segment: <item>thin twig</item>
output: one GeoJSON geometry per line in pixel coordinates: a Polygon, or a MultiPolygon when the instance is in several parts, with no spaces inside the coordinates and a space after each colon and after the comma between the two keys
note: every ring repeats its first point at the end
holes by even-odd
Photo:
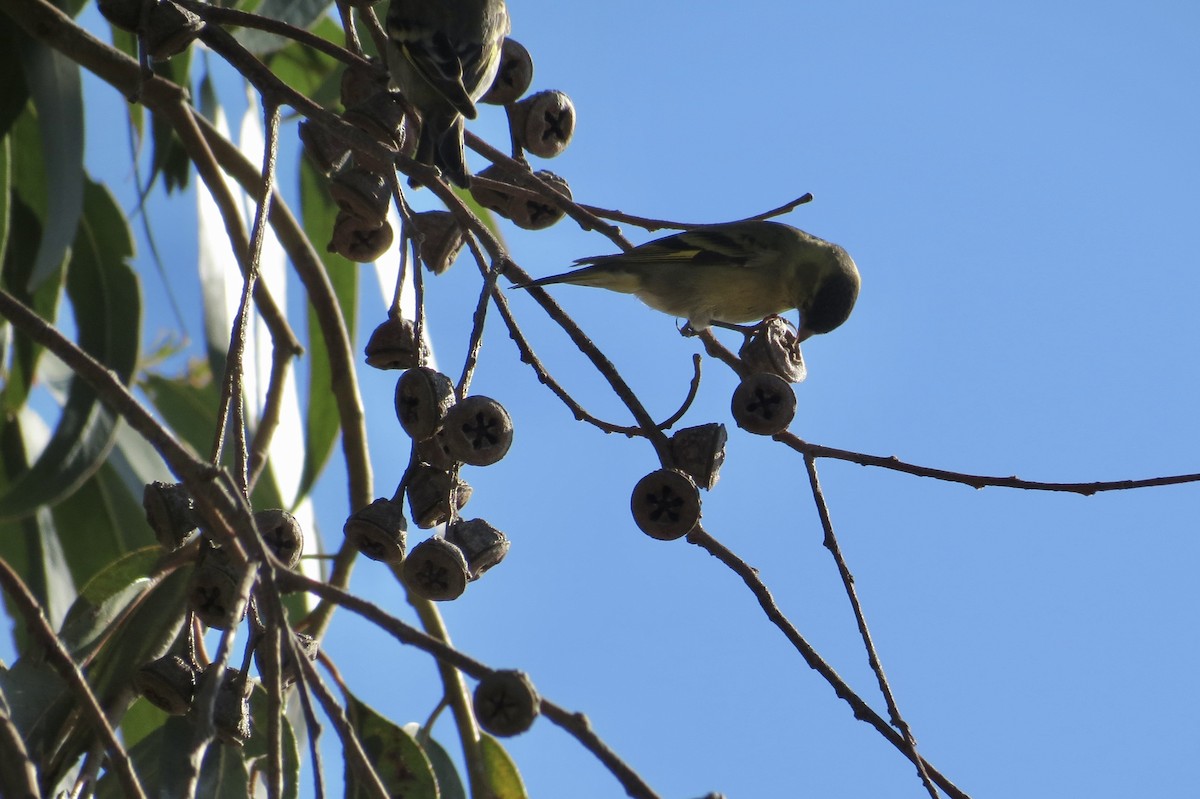
{"type": "Polygon", "coordinates": [[[24,619],[31,634],[44,648],[49,661],[81,703],[83,712],[97,729],[106,746],[107,752],[123,790],[127,796],[145,798],[145,794],[128,755],[104,713],[99,701],[63,643],[51,627],[37,599],[7,562],[0,558],[0,585],[24,619]]]}
{"type": "Polygon", "coordinates": [[[815,458],[828,458],[874,467],[971,486],[977,489],[992,487],[1071,493],[1087,496],[1103,492],[1138,489],[1200,482],[1200,473],[1180,474],[1151,478],[1093,482],[1049,482],[1026,480],[1014,476],[1006,477],[977,475],[917,465],[900,460],[894,456],[884,457],[819,445],[804,441],[790,432],[785,431],[773,437],[801,454],[815,458]]]}
{"type": "MultiPolygon", "coordinates": [[[[638,216],[619,211],[581,203],[582,208],[598,217],[628,224],[653,232],[663,229],[688,230],[704,227],[714,223],[691,223],[638,216]]],[[[773,209],[738,221],[748,221],[770,219],[790,212],[800,205],[810,202],[814,199],[810,192],[773,209]]]]}
{"type": "Polygon", "coordinates": [[[923,784],[933,799],[939,799],[938,791],[932,783],[917,750],[917,744],[909,726],[902,716],[879,657],[867,624],[865,615],[854,584],[854,578],[843,555],[834,530],[830,513],[821,488],[817,473],[815,459],[805,455],[805,462],[812,492],[824,533],[824,545],[832,555],[851,605],[861,637],[868,655],[868,661],[875,674],[893,725],[900,731],[923,784]]]}
{"type": "Polygon", "coordinates": [[[317,698],[339,737],[349,766],[359,776],[360,788],[380,799],[389,799],[388,793],[383,785],[379,775],[368,758],[356,733],[342,708],[333,697],[325,686],[313,663],[306,658],[299,658],[299,664],[306,677],[308,684],[317,698]]]}
{"type": "MultiPolygon", "coordinates": [[[[758,601],[768,619],[780,629],[809,666],[820,674],[833,688],[837,696],[850,705],[855,717],[869,724],[907,757],[914,758],[903,737],[897,732],[860,697],[814,649],[779,608],[769,590],[759,577],[756,569],[748,565],[698,525],[687,536],[688,541],[706,550],[742,579],[758,601]]],[[[933,781],[954,799],[968,799],[968,795],[960,789],[922,758],[922,763],[933,781]]]]}

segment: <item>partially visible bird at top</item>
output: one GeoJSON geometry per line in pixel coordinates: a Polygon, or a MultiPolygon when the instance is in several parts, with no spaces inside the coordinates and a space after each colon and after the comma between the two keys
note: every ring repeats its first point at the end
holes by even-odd
{"type": "Polygon", "coordinates": [[[391,0],[386,23],[390,43],[387,60],[392,81],[421,117],[421,126],[415,157],[418,162],[437,167],[453,184],[466,188],[469,183],[463,147],[464,118],[473,120],[477,115],[475,103],[491,86],[498,68],[503,40],[510,30],[510,22],[504,0],[391,0]]]}
{"type": "Polygon", "coordinates": [[[800,311],[799,341],[834,330],[847,320],[857,300],[861,281],[856,265],[844,248],[782,223],[756,220],[702,226],[645,243],[623,253],[582,258],[574,262],[582,268],[515,286],[519,288],[563,283],[599,287],[636,296],[651,308],[685,319],[696,333],[712,325],[730,326],[758,321],[794,308],[800,311]]]}

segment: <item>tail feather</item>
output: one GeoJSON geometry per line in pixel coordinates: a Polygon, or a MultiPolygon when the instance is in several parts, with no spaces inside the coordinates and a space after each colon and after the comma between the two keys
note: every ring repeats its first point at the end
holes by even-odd
{"type": "Polygon", "coordinates": [[[572,271],[540,278],[526,283],[518,284],[511,287],[517,289],[556,284],[569,284],[602,288],[625,293],[634,293],[640,288],[641,282],[635,274],[603,260],[588,258],[575,262],[592,264],[572,271]]]}

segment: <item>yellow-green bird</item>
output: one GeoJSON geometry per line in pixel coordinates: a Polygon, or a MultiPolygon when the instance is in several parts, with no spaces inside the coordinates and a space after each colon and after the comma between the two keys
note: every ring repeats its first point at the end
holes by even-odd
{"type": "Polygon", "coordinates": [[[751,323],[794,308],[800,311],[799,339],[830,332],[848,319],[860,291],[860,275],[853,260],[843,248],[785,224],[768,221],[743,221],[700,227],[645,243],[624,253],[583,258],[574,262],[584,268],[526,283],[517,288],[563,283],[598,287],[634,295],[654,309],[685,319],[695,332],[711,325],[751,323]]]}
{"type": "Polygon", "coordinates": [[[499,66],[501,46],[511,27],[504,0],[391,0],[387,15],[388,65],[392,81],[419,113],[422,124],[415,157],[417,161],[438,167],[448,179],[465,188],[469,182],[463,149],[464,118],[473,119],[477,116],[475,102],[490,88],[499,66]]]}

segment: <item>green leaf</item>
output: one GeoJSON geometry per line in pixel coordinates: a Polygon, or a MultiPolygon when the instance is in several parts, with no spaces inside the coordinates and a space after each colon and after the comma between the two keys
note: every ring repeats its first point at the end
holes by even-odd
{"type": "Polygon", "coordinates": [[[187,373],[177,377],[169,377],[154,373],[143,373],[139,379],[139,386],[174,433],[198,452],[208,454],[212,448],[215,422],[219,399],[219,394],[213,381],[206,361],[196,360],[189,364],[187,373]]]}
{"type": "MultiPolygon", "coordinates": [[[[340,430],[340,416],[332,389],[332,374],[325,340],[310,304],[308,311],[309,376],[306,427],[306,453],[298,498],[307,494],[323,469],[332,451],[340,430]]],[[[325,188],[325,182],[305,159],[301,159],[301,208],[305,229],[315,241],[326,237],[332,228],[337,209],[325,188]]],[[[343,257],[322,251],[322,259],[342,311],[346,326],[352,341],[354,337],[358,288],[358,269],[343,257]]]]}
{"type": "Polygon", "coordinates": [[[82,85],[79,65],[55,50],[23,36],[19,48],[23,74],[38,113],[47,195],[40,246],[30,279],[30,290],[34,291],[59,268],[66,258],[83,210],[85,177],[83,168],[84,146],[84,127],[82,85]]]}
{"type": "MultiPolygon", "coordinates": [[[[150,797],[175,797],[185,795],[187,772],[185,760],[191,748],[194,731],[190,717],[168,717],[165,723],[130,748],[128,753],[145,791],[150,797]]],[[[214,744],[209,746],[202,764],[195,795],[209,799],[250,799],[249,778],[243,753],[235,747],[214,744]]],[[[121,783],[110,770],[98,781],[95,796],[99,799],[124,799],[121,783]]]]}
{"type": "MultiPolygon", "coordinates": [[[[268,65],[280,80],[325,108],[334,107],[340,103],[340,87],[343,63],[305,44],[292,41],[269,57],[268,65]]],[[[332,42],[338,42],[342,34],[341,28],[329,16],[324,16],[311,28],[312,32],[332,42]]]]}
{"type": "MultiPolygon", "coordinates": [[[[355,730],[369,761],[375,768],[383,785],[390,796],[402,796],[406,799],[438,799],[437,781],[429,759],[413,736],[351,695],[347,694],[347,713],[351,727],[355,730]]],[[[347,762],[345,773],[346,797],[365,797],[371,795],[361,783],[356,771],[347,762]]]]}
{"type": "Polygon", "coordinates": [[[159,583],[151,578],[155,568],[164,552],[155,544],[130,553],[111,563],[84,586],[63,622],[59,635],[64,644],[77,660],[87,655],[87,650],[149,590],[159,583]]]}
{"type": "Polygon", "coordinates": [[[19,42],[26,37],[24,32],[15,25],[0,25],[0,75],[4,75],[5,79],[0,81],[0,137],[6,136],[28,102],[29,92],[24,78],[19,55],[19,42]]]}
{"type": "Polygon", "coordinates": [[[447,750],[435,739],[426,735],[421,731],[416,734],[417,739],[421,744],[432,765],[437,779],[439,791],[439,799],[468,799],[460,776],[447,750]]]}
{"type": "Polygon", "coordinates": [[[528,795],[516,765],[503,747],[494,737],[481,732],[480,747],[489,789],[494,799],[528,799],[528,795]]]}
{"type": "MultiPolygon", "coordinates": [[[[68,272],[67,287],[74,313],[79,346],[116,373],[123,382],[129,383],[137,362],[141,309],[137,278],[127,262],[132,253],[132,243],[120,209],[106,189],[89,181],[85,198],[85,214],[79,225],[68,272]]],[[[72,379],[62,415],[51,441],[28,471],[13,480],[0,495],[0,520],[18,518],[33,512],[40,506],[52,505],[78,488],[103,462],[113,442],[115,419],[83,380],[72,379]]]]}
{"type": "MultiPolygon", "coordinates": [[[[147,189],[160,174],[168,193],[186,188],[191,172],[191,162],[183,145],[170,122],[161,114],[152,114],[151,119],[151,130],[153,145],[151,174],[147,179],[147,189]]],[[[182,53],[164,62],[154,64],[154,70],[156,74],[186,88],[190,85],[190,68],[193,49],[189,48],[182,53]]],[[[140,130],[140,120],[135,116],[131,117],[140,130]]],[[[134,109],[138,104],[131,104],[134,109]]]]}
{"type": "MultiPolygon", "coordinates": [[[[254,10],[257,14],[282,21],[297,27],[306,29],[323,16],[331,5],[330,0],[265,0],[254,10]]],[[[242,45],[256,55],[261,57],[276,51],[287,45],[289,40],[278,35],[254,29],[242,29],[235,32],[236,37],[242,45]]]]}
{"type": "MultiPolygon", "coordinates": [[[[11,171],[11,151],[12,147],[11,138],[4,135],[0,140],[0,264],[4,263],[10,224],[10,193],[12,180],[11,171]]],[[[0,358],[2,358],[5,348],[0,345],[0,358]]],[[[0,326],[7,327],[6,323],[0,320],[0,326]]]]}
{"type": "MultiPolygon", "coordinates": [[[[258,760],[257,766],[260,772],[266,772],[268,768],[268,722],[269,704],[265,688],[260,684],[255,686],[251,696],[252,736],[245,746],[244,755],[248,763],[258,760]]],[[[300,764],[298,744],[291,723],[286,714],[281,714],[283,791],[281,799],[297,799],[300,777],[300,764]]]]}

